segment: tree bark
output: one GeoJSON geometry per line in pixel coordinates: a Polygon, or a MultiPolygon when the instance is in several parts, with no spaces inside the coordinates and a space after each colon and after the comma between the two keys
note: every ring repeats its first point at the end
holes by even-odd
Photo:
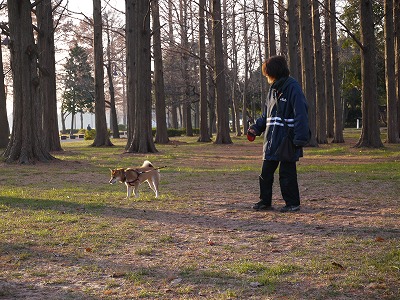
{"type": "MultiPolygon", "coordinates": [[[[332,54],[331,45],[331,39],[330,18],[335,16],[331,16],[329,9],[326,9],[324,11],[324,18],[325,24],[324,31],[325,35],[324,46],[324,71],[325,85],[326,107],[326,121],[327,138],[333,138],[334,134],[334,125],[333,118],[334,114],[333,105],[333,94],[332,81],[333,83],[332,75],[331,52],[332,54]]],[[[324,5],[327,8],[329,7],[330,0],[325,0],[324,5]]]]}
{"type": "Polygon", "coordinates": [[[7,145],[9,141],[9,137],[10,133],[7,112],[6,98],[4,80],[4,72],[1,45],[0,47],[0,148],[5,148],[7,145]]]}
{"type": "Polygon", "coordinates": [[[206,57],[205,34],[205,18],[206,4],[206,0],[199,0],[199,66],[200,88],[200,134],[198,142],[210,142],[211,140],[209,133],[208,125],[207,112],[207,84],[206,57]]]}
{"type": "Polygon", "coordinates": [[[325,86],[324,77],[323,58],[323,54],[321,42],[320,21],[319,4],[318,0],[313,0],[312,11],[313,11],[312,22],[313,20],[314,53],[315,70],[316,102],[316,133],[317,143],[322,144],[327,144],[326,131],[326,107],[325,86]]]}
{"type": "Polygon", "coordinates": [[[385,0],[384,5],[385,16],[384,18],[385,22],[384,26],[385,36],[385,72],[386,89],[387,103],[387,143],[399,143],[399,132],[398,127],[397,108],[396,89],[395,68],[395,64],[392,62],[395,61],[395,46],[394,39],[393,4],[393,0],[385,0]]]}
{"type": "Polygon", "coordinates": [[[383,147],[383,146],[380,136],[380,131],[378,119],[377,86],[376,53],[376,46],[374,30],[373,15],[373,4],[371,0],[362,0],[361,3],[360,15],[361,31],[361,41],[362,45],[361,52],[361,64],[362,98],[362,132],[359,140],[355,147],[369,147],[374,148],[383,147]]]}
{"type": "Polygon", "coordinates": [[[246,4],[246,0],[243,0],[243,32],[244,40],[243,38],[244,46],[244,72],[242,96],[242,120],[243,132],[247,134],[248,126],[248,101],[247,96],[249,76],[249,39],[248,32],[247,17],[246,4]]]}
{"type": "Polygon", "coordinates": [[[221,6],[220,0],[212,0],[212,21],[214,52],[214,57],[215,61],[214,66],[214,76],[216,84],[217,112],[217,134],[215,144],[228,144],[232,143],[229,131],[229,115],[228,102],[226,98],[225,73],[223,53],[222,38],[221,6]]]}
{"type": "Polygon", "coordinates": [[[95,123],[96,135],[92,146],[113,146],[110,140],[106,122],[105,107],[104,82],[104,65],[103,54],[102,31],[101,0],[93,0],[93,12],[94,34],[93,44],[94,52],[94,62],[95,84],[95,123]]]}
{"type": "Polygon", "coordinates": [[[183,123],[183,127],[185,128],[186,132],[186,136],[193,136],[192,120],[191,111],[191,105],[190,96],[188,92],[190,87],[189,74],[189,54],[188,32],[187,9],[188,4],[186,0],[180,0],[180,23],[181,31],[180,29],[181,38],[180,36],[181,44],[181,71],[184,84],[182,94],[183,123]]]}
{"type": "Polygon", "coordinates": [[[37,70],[37,59],[38,55],[34,40],[32,28],[31,8],[31,4],[29,0],[16,1],[12,0],[7,0],[9,21],[11,62],[13,79],[13,128],[10,140],[6,150],[3,155],[8,163],[17,162],[23,164],[39,161],[45,162],[54,159],[43,144],[41,121],[42,107],[39,98],[39,80],[37,70]]]}
{"type": "Polygon", "coordinates": [[[236,12],[235,7],[233,7],[232,26],[232,54],[233,59],[232,60],[232,75],[233,73],[231,92],[233,100],[234,116],[233,123],[235,124],[236,132],[237,137],[242,135],[240,123],[240,103],[237,91],[238,79],[238,50],[236,46],[236,12]]]}
{"type": "Polygon", "coordinates": [[[311,132],[311,138],[309,142],[309,145],[314,147],[319,145],[318,144],[315,137],[316,129],[315,97],[314,63],[313,56],[313,47],[312,32],[312,26],[309,25],[312,24],[311,11],[311,4],[307,1],[302,1],[300,7],[300,17],[301,29],[300,33],[301,43],[301,63],[303,67],[303,71],[302,80],[303,88],[308,103],[308,107],[309,125],[311,132]]]}
{"type": "Polygon", "coordinates": [[[135,89],[134,90],[135,85],[136,77],[135,79],[136,74],[135,70],[136,66],[136,55],[137,47],[135,39],[136,34],[135,31],[137,30],[135,16],[137,8],[136,1],[130,0],[125,0],[126,6],[125,12],[126,16],[126,75],[127,81],[126,79],[127,105],[127,143],[125,147],[127,151],[132,143],[134,131],[136,98],[135,89]]]}
{"type": "Polygon", "coordinates": [[[106,22],[107,27],[106,31],[107,39],[107,64],[106,66],[109,85],[110,105],[110,127],[112,132],[113,138],[120,138],[118,122],[115,99],[115,93],[113,73],[112,58],[112,45],[110,35],[110,29],[109,18],[107,14],[106,18],[106,22]]]}
{"type": "Polygon", "coordinates": [[[396,80],[396,88],[397,110],[397,114],[399,138],[400,138],[400,0],[394,0],[394,14],[395,40],[396,38],[395,47],[395,54],[396,68],[395,72],[396,80]]]}
{"type": "MultiPolygon", "coordinates": [[[[135,52],[135,66],[134,64],[135,79],[133,89],[135,93],[135,106],[134,127],[132,143],[127,151],[135,153],[153,153],[157,151],[153,140],[151,122],[151,89],[152,85],[151,78],[150,22],[149,8],[150,4],[148,0],[139,0],[134,4],[136,7],[132,16],[136,23],[134,29],[134,39],[137,50],[135,52]]],[[[130,51],[133,49],[128,49],[126,50],[130,51]]]]}
{"type": "Polygon", "coordinates": [[[289,66],[291,74],[294,78],[296,78],[301,86],[302,81],[302,77],[299,68],[299,38],[298,31],[299,25],[298,12],[297,14],[298,8],[298,0],[288,0],[287,3],[288,28],[288,54],[289,66]]]}
{"type": "Polygon", "coordinates": [[[156,143],[165,144],[169,142],[166,120],[166,106],[164,84],[164,73],[162,56],[161,43],[161,31],[159,9],[159,0],[154,0],[151,2],[152,8],[153,30],[153,41],[154,63],[154,93],[155,97],[156,119],[157,126],[155,140],[156,143]]]}
{"type": "Polygon", "coordinates": [[[269,53],[269,57],[272,56],[276,55],[276,47],[275,28],[275,16],[274,1],[272,0],[267,0],[267,5],[268,25],[268,33],[269,53]]]}
{"type": "Polygon", "coordinates": [[[37,23],[39,30],[38,38],[39,58],[39,81],[40,97],[42,102],[43,112],[42,116],[43,136],[44,145],[48,151],[62,151],[60,141],[58,124],[57,107],[55,57],[54,32],[52,10],[51,0],[44,0],[39,2],[36,8],[37,23]]]}
{"type": "Polygon", "coordinates": [[[330,22],[331,54],[332,80],[334,112],[334,132],[333,143],[344,143],[343,130],[343,120],[342,113],[343,113],[341,97],[340,92],[339,67],[338,45],[337,41],[336,22],[336,9],[335,0],[330,0],[330,11],[331,13],[330,22]]]}
{"type": "Polygon", "coordinates": [[[286,31],[287,33],[287,24],[285,16],[286,8],[285,10],[284,2],[283,0],[279,0],[278,3],[279,7],[278,11],[279,15],[279,19],[278,23],[279,25],[280,39],[280,55],[284,55],[286,56],[288,52],[288,45],[286,31]]]}

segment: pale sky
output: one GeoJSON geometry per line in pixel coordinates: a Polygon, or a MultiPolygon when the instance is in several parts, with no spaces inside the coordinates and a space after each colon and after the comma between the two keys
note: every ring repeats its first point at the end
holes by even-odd
{"type": "MultiPolygon", "coordinates": [[[[93,1],[91,0],[68,0],[68,5],[69,9],[74,11],[81,12],[82,12],[87,15],[92,15],[93,7],[93,1]]],[[[123,11],[125,10],[125,1],[123,0],[102,0],[102,7],[103,9],[106,4],[106,3],[110,3],[111,6],[123,11]]],[[[62,1],[66,3],[67,0],[62,1]]]]}

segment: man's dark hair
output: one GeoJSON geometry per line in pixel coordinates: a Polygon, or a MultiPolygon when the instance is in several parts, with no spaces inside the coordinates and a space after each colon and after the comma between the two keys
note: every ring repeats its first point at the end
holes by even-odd
{"type": "Polygon", "coordinates": [[[263,63],[262,68],[262,72],[264,76],[269,76],[277,80],[283,77],[288,77],[290,73],[285,57],[281,56],[273,56],[269,58],[268,58],[266,62],[263,63]]]}

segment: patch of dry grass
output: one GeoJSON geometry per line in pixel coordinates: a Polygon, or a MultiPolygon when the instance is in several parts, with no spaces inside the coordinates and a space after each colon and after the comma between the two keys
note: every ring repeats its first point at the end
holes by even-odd
{"type": "MultiPolygon", "coordinates": [[[[355,149],[349,144],[331,144],[305,150],[305,156],[298,165],[302,207],[300,213],[256,212],[250,209],[258,197],[258,176],[261,165],[261,140],[250,143],[243,137],[234,139],[234,145],[197,144],[196,138],[181,138],[169,145],[157,145],[158,154],[124,154],[124,141],[114,141],[114,148],[92,148],[85,142],[64,143],[64,152],[53,154],[61,159],[57,163],[23,166],[2,164],[0,183],[0,299],[397,299],[399,294],[400,264],[400,232],[398,198],[400,190],[400,146],[390,144],[383,150],[355,149]],[[109,173],[108,168],[140,165],[147,158],[157,166],[168,165],[161,172],[160,198],[156,199],[148,187],[142,185],[139,198],[126,200],[124,185],[108,185],[109,173]]],[[[274,188],[274,207],[283,205],[277,184],[274,188]]]]}

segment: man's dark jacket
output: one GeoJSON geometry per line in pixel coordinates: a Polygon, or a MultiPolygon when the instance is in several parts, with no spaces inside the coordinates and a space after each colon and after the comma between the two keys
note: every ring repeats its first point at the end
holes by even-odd
{"type": "Polygon", "coordinates": [[[293,142],[296,147],[295,155],[293,157],[292,161],[296,161],[303,156],[303,152],[302,147],[308,143],[310,135],[308,120],[308,107],[305,96],[300,86],[296,80],[289,76],[278,80],[274,82],[269,91],[263,115],[251,126],[259,137],[264,131],[264,144],[263,151],[265,160],[279,160],[276,154],[278,148],[284,137],[289,133],[292,138],[293,142]],[[278,103],[279,109],[276,108],[278,103]],[[286,122],[287,126],[283,123],[286,122]]]}

